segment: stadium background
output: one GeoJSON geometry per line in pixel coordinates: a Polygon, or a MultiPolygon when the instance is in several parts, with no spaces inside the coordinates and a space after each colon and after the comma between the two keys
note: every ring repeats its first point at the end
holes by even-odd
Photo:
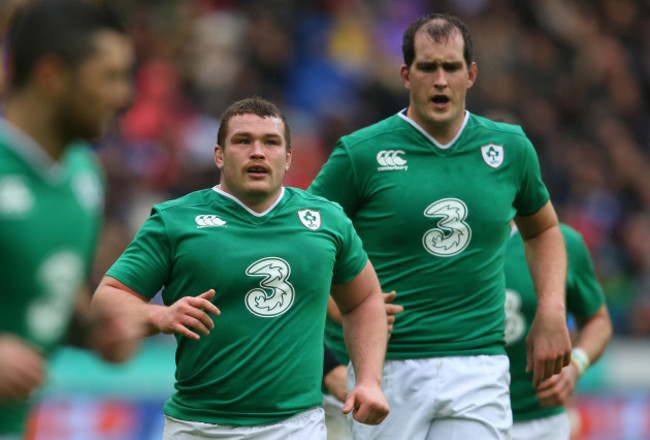
{"type": "MultiPolygon", "coordinates": [[[[257,93],[283,107],[293,130],[294,163],[286,184],[305,188],[318,171],[339,136],[395,113],[406,105],[408,97],[399,78],[402,32],[414,18],[429,11],[450,12],[466,20],[473,34],[479,71],[477,83],[469,93],[468,108],[473,112],[521,124],[537,148],[546,181],[561,219],[584,234],[605,291],[616,334],[604,357],[581,381],[576,401],[583,427],[583,439],[650,440],[650,344],[647,339],[650,327],[650,0],[472,0],[440,1],[410,0],[249,0],[110,0],[124,16],[135,44],[138,61],[134,74],[137,91],[132,104],[95,147],[106,170],[109,191],[104,231],[94,273],[95,284],[128,243],[154,203],[217,183],[212,156],[220,113],[231,101],[257,93]]],[[[173,387],[173,339],[164,336],[148,339],[137,359],[121,367],[108,366],[86,353],[69,346],[56,355],[41,405],[32,418],[36,439],[91,439],[141,440],[160,438],[162,405],[173,387]]],[[[4,33],[7,14],[18,0],[0,1],[0,37],[4,33]]]]}

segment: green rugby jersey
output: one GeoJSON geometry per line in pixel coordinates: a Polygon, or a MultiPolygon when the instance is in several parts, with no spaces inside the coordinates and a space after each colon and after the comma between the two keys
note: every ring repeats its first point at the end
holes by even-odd
{"type": "MultiPolygon", "coordinates": [[[[504,354],[503,342],[505,286],[503,272],[503,260],[510,229],[509,222],[516,213],[526,215],[535,213],[549,200],[548,193],[541,179],[536,152],[520,127],[491,121],[467,112],[461,131],[448,145],[441,145],[402,112],[342,138],[308,191],[339,203],[351,219],[376,270],[384,292],[397,291],[396,303],[404,306],[404,312],[398,316],[388,346],[387,359],[403,359],[453,355],[504,354]]],[[[327,321],[326,341],[343,362],[345,355],[339,326],[327,321]]]]}
{"type": "MultiPolygon", "coordinates": [[[[541,407],[536,396],[536,390],[532,388],[533,373],[526,373],[526,345],[525,341],[536,312],[537,301],[532,280],[529,273],[524,253],[523,241],[520,234],[515,231],[507,248],[505,265],[506,285],[506,350],[510,359],[511,387],[511,401],[514,421],[522,421],[546,417],[563,412],[565,406],[541,407]]],[[[567,311],[577,317],[587,318],[593,315],[604,303],[604,294],[596,277],[589,253],[579,233],[562,223],[561,228],[565,238],[568,260],[568,271],[566,291],[567,311]]]]}
{"type": "Polygon", "coordinates": [[[253,212],[232,196],[215,187],[191,193],[184,197],[155,206],[152,213],[125,252],[107,273],[146,297],[153,297],[162,286],[163,303],[170,305],[184,296],[195,296],[212,288],[217,292],[212,301],[223,313],[213,319],[215,327],[210,334],[196,341],[177,335],[175,392],[165,406],[165,414],[179,419],[229,425],[257,425],[277,422],[304,410],[321,404],[324,322],[331,283],[349,282],[360,273],[368,259],[350,221],[337,204],[295,188],[285,188],[275,204],[262,214],[253,212]]]}
{"type": "MultiPolygon", "coordinates": [[[[0,333],[7,332],[18,335],[41,349],[47,356],[66,334],[76,296],[90,271],[103,209],[103,179],[96,161],[85,145],[75,145],[67,148],[60,163],[53,163],[33,140],[4,120],[0,119],[0,247],[1,253],[0,276],[3,286],[0,292],[0,333]]],[[[9,406],[0,406],[0,433],[21,432],[27,410],[27,402],[9,406]]]]}

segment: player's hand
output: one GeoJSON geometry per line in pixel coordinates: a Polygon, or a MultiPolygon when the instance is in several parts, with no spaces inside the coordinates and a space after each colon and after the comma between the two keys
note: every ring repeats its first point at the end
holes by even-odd
{"type": "Polygon", "coordinates": [[[211,289],[195,297],[187,296],[180,299],[170,306],[156,308],[155,314],[152,318],[153,325],[161,332],[167,334],[178,333],[191,339],[197,340],[201,339],[199,333],[207,336],[214,327],[214,323],[209,314],[216,316],[220,315],[220,310],[210,301],[215,295],[215,290],[211,289]]]}
{"type": "Polygon", "coordinates": [[[45,377],[46,363],[40,352],[34,347],[25,341],[13,335],[6,333],[0,334],[0,401],[7,401],[25,399],[43,383],[45,377]]]}
{"type": "Polygon", "coordinates": [[[559,374],[565,366],[569,365],[571,357],[571,345],[564,310],[546,309],[538,307],[537,311],[526,340],[527,346],[527,363],[526,372],[534,371],[533,378],[533,387],[537,388],[543,380],[547,379],[554,374],[559,374]]]}
{"type": "Polygon", "coordinates": [[[537,397],[540,401],[541,406],[556,406],[568,404],[573,394],[579,376],[578,371],[574,363],[570,363],[567,367],[563,368],[560,374],[554,375],[543,381],[538,387],[537,397]]]}
{"type": "Polygon", "coordinates": [[[352,413],[354,420],[365,424],[376,425],[380,423],[385,419],[389,412],[389,405],[379,385],[367,386],[357,384],[350,392],[347,396],[342,412],[346,414],[352,413]]]}
{"type": "Polygon", "coordinates": [[[392,302],[396,297],[396,291],[393,290],[389,293],[383,293],[386,310],[388,330],[388,337],[391,336],[395,321],[395,315],[404,312],[404,307],[396,304],[392,304],[392,302]]]}
{"type": "Polygon", "coordinates": [[[343,365],[339,365],[330,371],[323,379],[323,384],[329,392],[331,394],[337,399],[344,403],[347,395],[347,366],[343,365]]]}

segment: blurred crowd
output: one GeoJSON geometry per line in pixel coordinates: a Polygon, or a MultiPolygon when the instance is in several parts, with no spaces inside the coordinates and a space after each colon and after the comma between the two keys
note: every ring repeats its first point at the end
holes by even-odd
{"type": "MultiPolygon", "coordinates": [[[[538,151],[544,177],[561,220],[581,231],[594,257],[596,269],[605,290],[616,333],[627,335],[650,334],[650,0],[641,0],[289,0],[111,0],[129,25],[139,62],[134,73],[136,91],[133,101],[96,148],[106,170],[108,191],[105,228],[94,275],[97,282],[148,215],[152,204],[218,183],[218,175],[212,158],[220,114],[231,101],[255,94],[275,102],[286,112],[292,131],[294,161],[286,184],[306,189],[340,136],[394,114],[406,106],[409,98],[399,78],[402,34],[410,22],[426,12],[449,12],[462,18],[473,33],[479,77],[467,100],[472,113],[522,125],[538,151]]],[[[21,0],[1,0],[0,28],[9,5],[21,0]]]]}

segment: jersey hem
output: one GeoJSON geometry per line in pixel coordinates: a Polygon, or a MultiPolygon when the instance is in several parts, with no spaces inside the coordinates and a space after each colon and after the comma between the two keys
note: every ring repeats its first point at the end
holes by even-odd
{"type": "Polygon", "coordinates": [[[501,345],[476,348],[437,350],[428,351],[418,350],[420,351],[387,352],[386,359],[399,360],[416,359],[442,357],[461,356],[492,355],[506,355],[505,348],[501,345]]]}
{"type": "Polygon", "coordinates": [[[566,408],[563,406],[557,407],[549,408],[542,410],[528,411],[524,411],[520,413],[516,413],[513,409],[513,422],[522,422],[554,416],[562,413],[566,412],[566,408]]]}
{"type": "Polygon", "coordinates": [[[203,410],[191,410],[187,408],[181,410],[171,407],[173,404],[168,403],[165,407],[164,414],[180,420],[230,426],[258,426],[278,423],[290,418],[300,413],[315,407],[319,405],[313,405],[289,411],[281,412],[270,414],[250,414],[230,412],[222,413],[212,410],[208,413],[203,410]]]}

